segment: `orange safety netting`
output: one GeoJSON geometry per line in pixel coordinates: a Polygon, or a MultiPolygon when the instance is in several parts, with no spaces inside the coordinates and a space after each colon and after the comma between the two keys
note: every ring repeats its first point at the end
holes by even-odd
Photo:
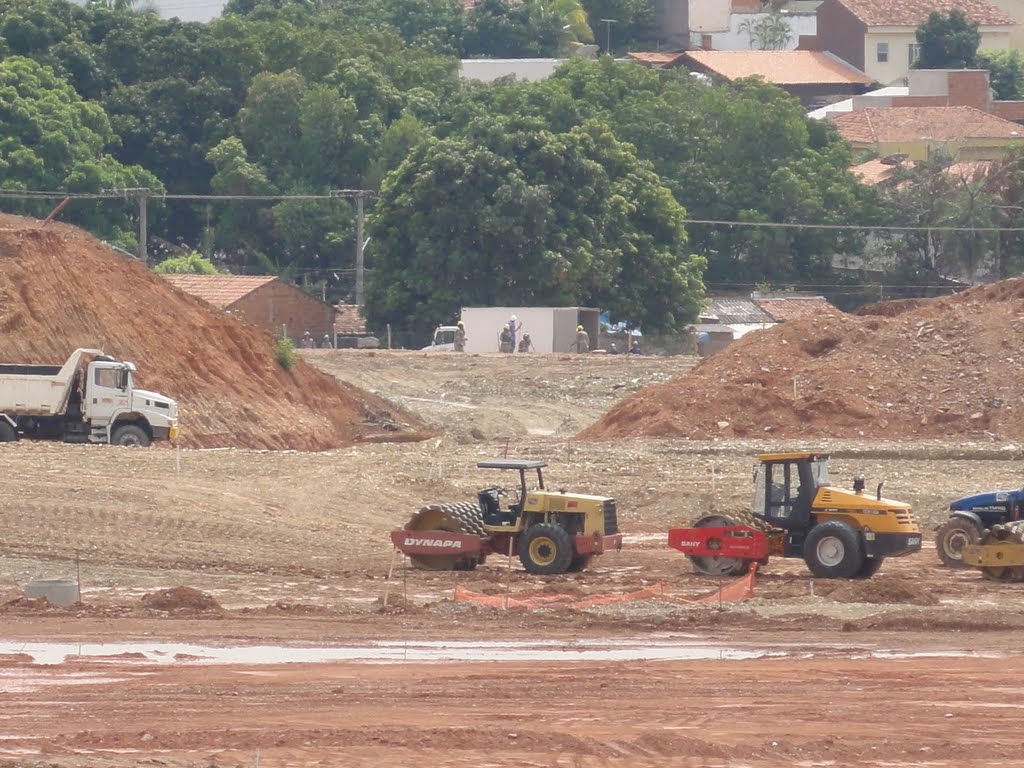
{"type": "Polygon", "coordinates": [[[473,592],[456,583],[454,591],[454,601],[467,601],[499,608],[536,608],[562,605],[576,609],[583,609],[595,606],[649,599],[660,599],[685,604],[698,605],[740,601],[753,597],[757,566],[755,563],[746,575],[728,583],[709,595],[696,599],[688,599],[666,592],[664,582],[631,593],[578,597],[567,595],[534,594],[508,595],[486,595],[473,592]]]}

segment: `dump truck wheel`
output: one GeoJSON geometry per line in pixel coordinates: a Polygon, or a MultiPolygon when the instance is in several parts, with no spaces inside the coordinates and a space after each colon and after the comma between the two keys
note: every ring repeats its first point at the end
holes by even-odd
{"type": "Polygon", "coordinates": [[[526,530],[519,540],[518,547],[518,554],[526,570],[530,573],[539,575],[564,574],[570,567],[573,557],[572,543],[568,532],[560,526],[549,523],[537,523],[526,530]]]}
{"type": "Polygon", "coordinates": [[[821,578],[834,578],[847,579],[856,577],[863,566],[865,559],[858,532],[851,525],[839,520],[829,520],[814,527],[807,536],[803,546],[804,559],[814,576],[821,578]]]}
{"type": "Polygon", "coordinates": [[[0,420],[0,442],[14,442],[18,440],[18,435],[15,429],[6,421],[0,420]]]}
{"type": "Polygon", "coordinates": [[[587,568],[593,558],[593,555],[575,555],[572,559],[567,570],[569,572],[581,572],[587,568]]]}
{"type": "Polygon", "coordinates": [[[114,432],[112,438],[112,444],[120,446],[141,447],[147,447],[151,444],[149,436],[143,428],[135,425],[124,425],[117,428],[114,432]]]}
{"type": "MultiPolygon", "coordinates": [[[[481,535],[482,531],[482,520],[478,505],[460,502],[452,504],[436,504],[424,506],[406,523],[405,530],[412,531],[445,531],[453,533],[481,535]]],[[[410,555],[410,560],[414,567],[427,570],[457,570],[466,571],[475,569],[479,561],[478,556],[457,555],[410,555]]]]}
{"type": "Polygon", "coordinates": [[[877,557],[875,558],[865,558],[863,563],[860,569],[854,577],[857,579],[865,579],[873,577],[879,571],[885,558],[877,557]]]}
{"type": "Polygon", "coordinates": [[[964,545],[976,543],[981,538],[981,528],[972,520],[961,517],[953,517],[941,526],[936,533],[936,548],[941,562],[948,567],[961,568],[965,567],[962,552],[964,545]]]}
{"type": "MultiPolygon", "coordinates": [[[[737,558],[687,555],[695,570],[704,575],[717,577],[724,576],[737,576],[747,574],[751,562],[737,558]]],[[[692,527],[696,528],[711,527],[722,527],[749,524],[747,520],[725,515],[707,515],[697,520],[692,527]]]]}

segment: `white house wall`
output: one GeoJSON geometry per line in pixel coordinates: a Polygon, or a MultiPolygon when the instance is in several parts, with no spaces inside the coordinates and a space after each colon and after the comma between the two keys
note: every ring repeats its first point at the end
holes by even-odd
{"type": "MultiPolygon", "coordinates": [[[[864,39],[864,49],[865,73],[884,85],[903,85],[911,70],[910,47],[917,44],[916,31],[905,27],[874,27],[869,29],[864,39]],[[878,62],[878,43],[888,43],[888,62],[878,62]]],[[[984,27],[979,30],[981,37],[980,50],[997,50],[1008,49],[1010,42],[1009,27],[984,27]]]]}
{"type": "MultiPolygon", "coordinates": [[[[704,33],[691,26],[691,44],[697,48],[701,47],[703,34],[710,34],[712,50],[752,50],[750,35],[739,28],[746,21],[754,22],[769,15],[765,14],[736,13],[729,16],[727,31],[704,33]]],[[[782,14],[791,30],[791,38],[784,50],[796,50],[801,35],[816,35],[817,27],[817,19],[815,14],[782,14]]]]}

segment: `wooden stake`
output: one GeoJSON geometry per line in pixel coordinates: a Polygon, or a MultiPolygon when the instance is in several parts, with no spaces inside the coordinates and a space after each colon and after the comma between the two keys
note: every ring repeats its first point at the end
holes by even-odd
{"type": "Polygon", "coordinates": [[[398,548],[394,547],[387,578],[385,591],[383,599],[383,608],[387,608],[390,591],[395,560],[398,554],[398,548]]]}
{"type": "Polygon", "coordinates": [[[505,609],[507,612],[510,593],[511,583],[512,557],[514,537],[510,536],[509,537],[507,568],[506,591],[504,602],[504,611],[505,609]]]}

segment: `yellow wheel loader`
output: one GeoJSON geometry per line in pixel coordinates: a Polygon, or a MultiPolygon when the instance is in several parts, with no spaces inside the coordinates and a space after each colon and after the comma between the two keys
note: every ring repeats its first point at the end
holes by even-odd
{"type": "Polygon", "coordinates": [[[612,498],[545,489],[542,471],[545,461],[512,459],[495,459],[477,463],[479,468],[519,472],[519,487],[491,486],[478,491],[477,501],[427,505],[419,510],[404,527],[390,534],[395,547],[408,556],[416,567],[435,570],[470,570],[483,562],[488,554],[517,555],[528,573],[544,575],[583,570],[593,557],[611,549],[621,549],[622,537],[618,530],[616,501],[612,498]],[[529,487],[527,472],[537,474],[535,487],[529,487]]]}

